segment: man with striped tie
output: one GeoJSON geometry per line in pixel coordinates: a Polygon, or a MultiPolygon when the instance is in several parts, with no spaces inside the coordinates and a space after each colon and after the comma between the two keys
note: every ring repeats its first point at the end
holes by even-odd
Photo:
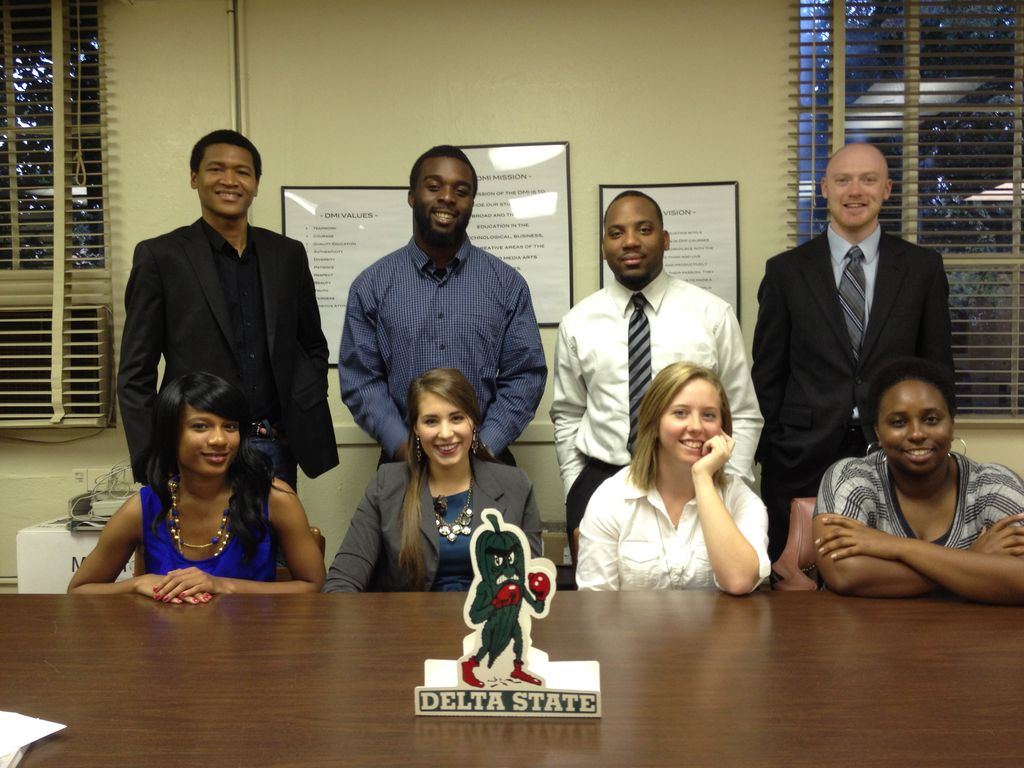
{"type": "Polygon", "coordinates": [[[854,142],[837,151],[830,160],[820,186],[831,218],[826,233],[768,260],[758,295],[759,309],[753,344],[753,377],[765,423],[756,457],[761,466],[761,492],[769,513],[769,557],[774,561],[781,553],[787,536],[790,498],[816,495],[823,473],[836,459],[864,455],[868,444],[875,440],[871,415],[863,411],[867,390],[877,367],[896,356],[924,357],[953,370],[947,280],[939,254],[881,231],[878,213],[893,189],[884,155],[874,146],[854,142]]]}
{"type": "Polygon", "coordinates": [[[716,371],[725,386],[731,407],[736,445],[726,470],[752,482],[753,457],[762,425],[740,328],[734,310],[727,302],[700,288],[663,272],[663,254],[670,244],[659,203],[640,191],[628,190],[615,197],[605,212],[601,252],[616,280],[574,306],[562,319],[556,343],[554,393],[550,411],[567,508],[567,529],[571,543],[595,488],[629,463],[638,404],[652,377],[668,364],[688,360],[716,371]]]}

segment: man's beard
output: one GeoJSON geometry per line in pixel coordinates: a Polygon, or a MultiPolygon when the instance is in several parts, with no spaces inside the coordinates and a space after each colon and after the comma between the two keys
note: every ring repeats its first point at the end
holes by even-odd
{"type": "Polygon", "coordinates": [[[626,288],[631,291],[638,291],[642,289],[651,282],[652,278],[649,273],[645,272],[642,274],[631,274],[618,276],[618,281],[626,288]]]}
{"type": "Polygon", "coordinates": [[[414,217],[420,237],[426,244],[437,247],[452,247],[460,245],[464,237],[469,221],[468,217],[461,217],[456,220],[450,231],[440,231],[434,228],[432,219],[430,215],[430,211],[419,208],[414,208],[414,217]]]}
{"type": "Polygon", "coordinates": [[[663,265],[654,266],[648,262],[642,272],[637,272],[619,273],[615,275],[617,281],[626,288],[631,291],[640,291],[658,277],[663,270],[663,265]]]}

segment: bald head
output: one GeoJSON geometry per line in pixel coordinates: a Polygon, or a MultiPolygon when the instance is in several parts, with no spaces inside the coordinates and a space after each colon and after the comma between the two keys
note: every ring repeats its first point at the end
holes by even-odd
{"type": "Polygon", "coordinates": [[[858,244],[872,234],[878,225],[878,217],[883,202],[889,198],[892,186],[885,157],[875,146],[862,143],[850,143],[834,153],[827,166],[825,175],[821,183],[822,196],[827,200],[830,217],[830,227],[847,242],[858,244]]]}
{"type": "Polygon", "coordinates": [[[886,158],[876,146],[866,143],[849,143],[838,150],[831,156],[826,169],[826,178],[835,165],[841,166],[851,164],[872,165],[888,179],[888,167],[886,158]]]}

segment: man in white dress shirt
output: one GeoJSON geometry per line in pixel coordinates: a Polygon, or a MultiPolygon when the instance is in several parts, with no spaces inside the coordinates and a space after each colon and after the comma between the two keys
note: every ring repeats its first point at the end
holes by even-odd
{"type": "Polygon", "coordinates": [[[617,195],[605,213],[601,252],[616,280],[577,304],[562,318],[556,343],[554,393],[550,413],[567,508],[567,530],[575,563],[574,533],[597,486],[629,463],[630,403],[628,361],[628,330],[636,293],[641,293],[650,332],[651,377],[667,365],[684,359],[713,369],[724,384],[733,414],[735,449],[726,471],[753,482],[753,459],[763,423],[752,383],[739,323],[730,304],[708,292],[663,272],[663,255],[670,243],[659,204],[643,192],[629,190],[617,195]]]}

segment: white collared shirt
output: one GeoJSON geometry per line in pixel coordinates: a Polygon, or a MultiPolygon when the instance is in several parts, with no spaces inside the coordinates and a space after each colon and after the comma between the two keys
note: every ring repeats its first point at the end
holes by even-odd
{"type": "MultiPolygon", "coordinates": [[[[614,465],[627,465],[631,457],[626,447],[629,429],[628,328],[633,292],[616,281],[578,303],[562,318],[556,343],[553,399],[550,410],[561,476],[566,495],[589,457],[614,465]]],[[[723,383],[730,402],[736,446],[726,470],[753,483],[753,459],[763,423],[752,382],[741,330],[732,307],[718,296],[663,272],[643,289],[650,328],[652,377],[672,362],[690,361],[714,370],[723,383]]]]}
{"type": "MultiPolygon", "coordinates": [[[[579,555],[576,577],[579,590],[720,589],[710,563],[695,499],[684,505],[678,526],[673,526],[661,497],[656,488],[644,493],[627,480],[628,466],[603,483],[592,496],[580,527],[579,555]]],[[[767,511],[761,499],[739,478],[727,476],[725,487],[719,492],[725,506],[740,532],[757,553],[759,564],[759,582],[768,576],[771,567],[767,552],[767,511]]]]}

